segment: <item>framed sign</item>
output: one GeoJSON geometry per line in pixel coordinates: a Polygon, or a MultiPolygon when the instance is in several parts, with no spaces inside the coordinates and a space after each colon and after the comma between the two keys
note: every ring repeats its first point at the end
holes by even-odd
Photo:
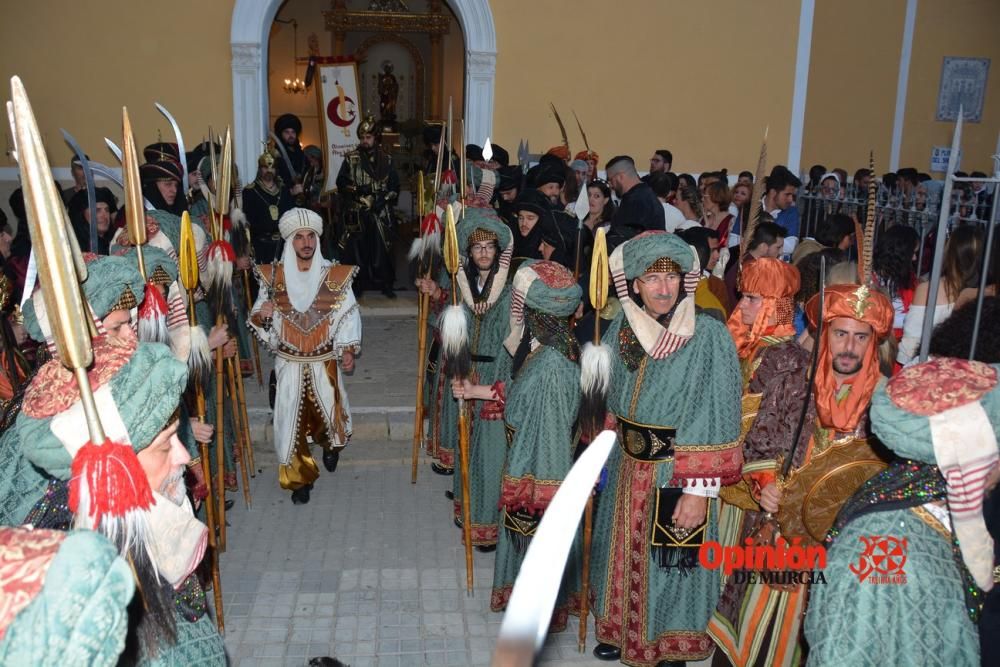
{"type": "Polygon", "coordinates": [[[963,109],[964,122],[981,122],[990,58],[945,57],[943,63],[935,121],[957,121],[959,107],[963,109]]]}
{"type": "Polygon", "coordinates": [[[323,187],[325,193],[336,189],[336,179],[346,154],[355,149],[358,144],[356,131],[361,119],[358,110],[358,93],[357,64],[353,60],[337,59],[337,62],[317,66],[319,84],[316,88],[321,130],[324,146],[324,167],[325,181],[323,187]]]}

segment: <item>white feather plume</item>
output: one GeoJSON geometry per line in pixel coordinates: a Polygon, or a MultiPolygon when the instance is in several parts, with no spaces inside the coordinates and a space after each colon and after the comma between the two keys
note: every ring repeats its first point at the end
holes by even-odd
{"type": "Polygon", "coordinates": [[[610,388],[611,376],[611,351],[609,347],[603,344],[595,345],[588,341],[582,348],[581,357],[581,388],[584,394],[606,396],[610,388]]]}

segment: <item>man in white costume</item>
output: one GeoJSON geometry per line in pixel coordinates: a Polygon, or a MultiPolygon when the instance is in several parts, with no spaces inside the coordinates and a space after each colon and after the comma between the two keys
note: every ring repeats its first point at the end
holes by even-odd
{"type": "Polygon", "coordinates": [[[293,208],[281,216],[278,229],[285,242],[281,263],[258,266],[259,296],[251,311],[250,324],[255,334],[275,355],[277,386],[274,404],[274,438],[279,464],[279,481],[282,487],[291,490],[293,504],[308,503],[313,483],[319,476],[319,469],[310,452],[310,445],[317,444],[323,448],[323,464],[330,473],[336,469],[340,451],[349,441],[352,429],[348,400],[341,372],[352,372],[361,341],[361,317],[351,286],[358,268],[326,260],[318,251],[323,222],[319,215],[309,209],[293,208]]]}

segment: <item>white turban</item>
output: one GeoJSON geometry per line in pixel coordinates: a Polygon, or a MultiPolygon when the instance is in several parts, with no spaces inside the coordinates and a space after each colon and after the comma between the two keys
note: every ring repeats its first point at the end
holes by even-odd
{"type": "Polygon", "coordinates": [[[292,208],[282,215],[278,224],[280,233],[283,239],[288,240],[299,230],[304,229],[309,229],[315,232],[317,236],[321,236],[323,229],[323,221],[320,215],[310,209],[302,208],[292,208]]]}

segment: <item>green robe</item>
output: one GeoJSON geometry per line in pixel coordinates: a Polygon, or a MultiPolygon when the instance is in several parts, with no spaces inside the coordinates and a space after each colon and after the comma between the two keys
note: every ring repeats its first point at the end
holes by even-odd
{"type": "Polygon", "coordinates": [[[805,634],[809,649],[808,665],[838,667],[906,665],[979,666],[980,662],[978,629],[966,612],[962,579],[952,551],[950,532],[920,507],[873,512],[859,516],[844,527],[828,551],[827,566],[824,571],[827,584],[813,585],[805,623],[805,634]],[[858,565],[865,548],[860,538],[879,535],[905,538],[908,542],[904,566],[905,583],[874,583],[860,580],[850,567],[858,565]]]}
{"type": "MultiPolygon", "coordinates": [[[[428,412],[429,418],[428,449],[441,467],[451,470],[455,464],[455,454],[458,442],[457,420],[458,416],[457,402],[453,399],[449,381],[444,372],[443,354],[439,351],[431,385],[429,389],[428,412]]],[[[440,330],[437,326],[437,320],[451,301],[448,293],[438,308],[432,308],[432,326],[436,337],[440,340],[440,330]]],[[[443,290],[450,290],[451,284],[449,275],[443,269],[437,281],[443,290]]]]}
{"type": "Polygon", "coordinates": [[[0,664],[12,666],[57,665],[115,666],[124,647],[128,623],[127,606],[134,593],[134,581],[129,566],[103,536],[88,530],[68,534],[59,546],[45,573],[42,588],[27,606],[20,610],[8,627],[0,644],[0,664]]]}
{"type": "MultiPolygon", "coordinates": [[[[656,488],[673,486],[674,458],[656,462],[640,462],[623,452],[621,441],[607,460],[608,482],[597,501],[591,561],[591,581],[597,640],[622,648],[622,662],[628,665],[651,666],[662,660],[701,660],[711,655],[714,645],[705,630],[720,595],[721,572],[697,567],[689,572],[660,568],[650,544],[651,521],[656,488]]],[[[734,448],[739,434],[741,377],[734,345],[726,326],[705,314],[697,315],[694,335],[684,346],[660,361],[646,356],[645,366],[630,372],[620,357],[618,337],[625,313],[618,314],[603,338],[612,349],[612,383],[608,401],[609,411],[638,423],[676,428],[675,449],[731,443],[734,448]]],[[[718,540],[718,500],[709,500],[705,541],[718,540]]]]}
{"type": "MultiPolygon", "coordinates": [[[[502,474],[506,455],[504,426],[502,410],[498,402],[477,401],[465,403],[472,414],[471,424],[469,465],[471,537],[474,545],[496,545],[500,515],[498,505],[502,474]]],[[[492,357],[492,361],[474,361],[472,367],[474,382],[487,386],[506,382],[510,376],[512,358],[502,344],[509,331],[511,288],[506,284],[494,305],[481,316],[474,315],[471,309],[464,308],[470,324],[470,347],[473,357],[492,357]]],[[[455,519],[462,521],[461,474],[454,474],[453,485],[455,519]]],[[[456,403],[448,386],[447,399],[456,403]]]]}
{"type": "MultiPolygon", "coordinates": [[[[228,388],[224,387],[223,417],[224,421],[224,468],[226,480],[226,489],[234,492],[237,488],[236,465],[233,450],[233,445],[235,441],[235,433],[228,392],[228,388]]],[[[208,383],[204,388],[206,415],[205,420],[207,424],[216,425],[216,389],[215,356],[214,351],[210,353],[212,361],[212,369],[209,375],[208,383]]],[[[214,318],[208,304],[204,301],[198,301],[195,305],[197,320],[207,337],[214,325],[214,318]]],[[[217,473],[217,458],[216,449],[218,438],[214,433],[209,448],[213,478],[217,473]]],[[[225,384],[225,373],[222,378],[225,384]]]]}
{"type": "MultiPolygon", "coordinates": [[[[579,367],[554,348],[542,345],[529,355],[508,388],[504,417],[510,439],[500,501],[504,512],[527,512],[539,520],[572,466],[575,446],[574,427],[580,400],[579,367]]],[[[495,611],[504,611],[531,538],[504,526],[500,533],[494,569],[491,608],[495,611]]],[[[570,556],[550,628],[553,632],[564,629],[568,613],[578,604],[580,551],[578,543],[570,556]]]]}
{"type": "Polygon", "coordinates": [[[0,525],[20,525],[35,504],[45,493],[50,477],[34,465],[22,454],[20,437],[16,423],[0,437],[0,525]]]}

